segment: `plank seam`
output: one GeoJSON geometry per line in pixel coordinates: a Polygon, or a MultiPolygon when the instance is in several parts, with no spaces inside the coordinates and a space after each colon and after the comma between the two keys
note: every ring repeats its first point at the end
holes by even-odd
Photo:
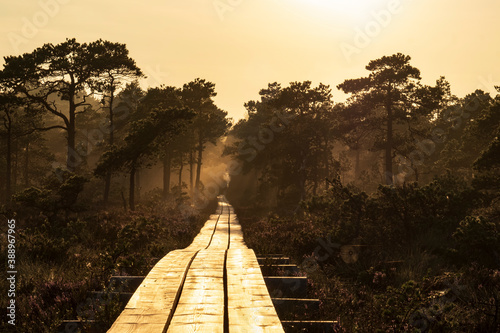
{"type": "MultiPolygon", "coordinates": [[[[180,287],[177,291],[176,296],[173,303],[172,309],[166,323],[163,333],[166,333],[172,321],[179,302],[188,273],[191,266],[196,257],[200,250],[197,250],[186,267],[183,276],[180,287]]],[[[224,210],[224,206],[222,206],[221,211],[214,226],[214,229],[209,242],[205,249],[208,249],[212,241],[217,228],[218,223],[222,214],[224,210]]]]}
{"type": "Polygon", "coordinates": [[[170,325],[173,318],[179,302],[188,272],[195,258],[199,252],[201,250],[199,250],[195,252],[195,253],[192,257],[187,265],[183,275],[179,289],[178,289],[172,306],[172,310],[171,310],[165,326],[163,332],[164,333],[166,333],[170,325]]]}
{"type": "Polygon", "coordinates": [[[224,206],[222,206],[221,209],[221,211],[214,226],[213,232],[211,236],[210,240],[206,248],[204,249],[208,249],[210,246],[214,236],[217,229],[217,226],[221,216],[222,215],[224,210],[224,206]]]}
{"type": "Polygon", "coordinates": [[[225,251],[224,264],[223,277],[224,299],[224,316],[223,320],[224,324],[224,333],[229,333],[229,320],[228,297],[228,281],[227,264],[228,250],[230,247],[230,211],[228,206],[228,243],[227,248],[225,251]]]}
{"type": "Polygon", "coordinates": [[[224,316],[223,321],[224,327],[223,329],[224,333],[229,333],[229,319],[228,298],[228,290],[227,261],[228,251],[226,248],[225,252],[224,263],[223,278],[224,300],[224,316]]]}

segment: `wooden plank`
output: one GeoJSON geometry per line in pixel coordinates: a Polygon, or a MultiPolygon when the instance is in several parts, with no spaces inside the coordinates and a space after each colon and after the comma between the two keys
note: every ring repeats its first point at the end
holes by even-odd
{"type": "Polygon", "coordinates": [[[224,286],[223,281],[225,250],[219,251],[211,249],[203,250],[198,253],[189,270],[175,314],[167,331],[168,333],[201,332],[223,332],[224,328],[224,286]]]}
{"type": "Polygon", "coordinates": [[[229,225],[227,221],[227,217],[225,220],[223,216],[222,214],[217,225],[217,229],[214,235],[208,248],[208,249],[216,251],[218,250],[222,250],[224,251],[228,248],[229,244],[229,225]]]}
{"type": "Polygon", "coordinates": [[[227,263],[228,313],[230,332],[284,332],[282,326],[272,302],[263,279],[255,254],[253,250],[240,248],[241,244],[236,248],[232,248],[233,242],[231,242],[231,246],[227,253],[227,263]]]}
{"type": "Polygon", "coordinates": [[[215,225],[217,224],[217,219],[214,220],[210,219],[205,224],[200,231],[200,233],[195,237],[193,241],[185,250],[188,251],[197,251],[201,249],[206,247],[209,243],[211,239],[214,232],[215,225]]]}
{"type": "Polygon", "coordinates": [[[125,332],[163,332],[165,326],[172,311],[173,306],[179,289],[182,284],[186,268],[191,260],[195,252],[181,251],[172,251],[159,261],[146,277],[133,295],[120,315],[114,323],[108,332],[114,333],[125,332]]]}
{"type": "Polygon", "coordinates": [[[244,242],[243,233],[241,226],[238,221],[236,215],[232,215],[230,223],[230,247],[232,248],[236,248],[247,249],[246,243],[244,242]]]}

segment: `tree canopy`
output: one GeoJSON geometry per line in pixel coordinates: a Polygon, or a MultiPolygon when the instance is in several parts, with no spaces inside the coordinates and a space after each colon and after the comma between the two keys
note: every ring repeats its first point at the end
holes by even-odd
{"type": "Polygon", "coordinates": [[[366,68],[370,72],[369,76],[357,79],[349,79],[338,85],[338,88],[346,93],[351,94],[350,103],[355,105],[359,104],[365,112],[360,115],[359,121],[373,123],[384,132],[384,136],[378,139],[379,146],[385,150],[385,184],[392,185],[394,180],[393,165],[394,149],[396,145],[394,127],[398,124],[408,124],[415,121],[418,115],[428,115],[438,108],[443,91],[439,83],[435,87],[423,86],[420,82],[420,70],[410,65],[410,56],[398,53],[391,56],[384,56],[378,59],[370,61],[366,68]]]}
{"type": "Polygon", "coordinates": [[[125,76],[141,76],[142,73],[129,56],[125,45],[100,40],[90,43],[80,43],[73,39],[69,39],[57,45],[47,43],[31,52],[18,56],[6,56],[4,67],[0,74],[0,82],[41,107],[42,112],[49,112],[60,119],[60,123],[44,129],[61,129],[65,131],[67,136],[67,154],[66,165],[69,170],[74,170],[79,164],[81,159],[76,149],[76,116],[86,111],[85,107],[89,105],[88,99],[97,92],[110,92],[116,89],[116,81],[125,76]],[[65,107],[55,102],[56,98],[66,102],[65,107]]]}

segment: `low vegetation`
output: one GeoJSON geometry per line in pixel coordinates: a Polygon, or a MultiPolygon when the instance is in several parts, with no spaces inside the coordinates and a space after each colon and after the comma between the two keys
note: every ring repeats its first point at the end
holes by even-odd
{"type": "MultiPolygon", "coordinates": [[[[188,213],[180,211],[179,207],[183,199],[173,197],[166,202],[156,190],[147,195],[151,200],[146,200],[133,212],[126,212],[121,207],[104,210],[92,210],[75,200],[81,190],[81,179],[71,176],[57,186],[53,182],[42,190],[29,189],[17,195],[12,211],[4,212],[7,216],[16,216],[16,259],[19,279],[16,286],[17,330],[27,332],[56,332],[63,319],[93,320],[93,324],[87,324],[87,331],[103,332],[109,328],[121,310],[118,300],[110,295],[109,278],[114,275],[145,276],[157,260],[172,250],[188,246],[208,217],[215,209],[215,200],[204,211],[188,213]],[[96,298],[91,296],[91,291],[104,291],[104,297],[96,298]]],[[[7,250],[1,249],[0,260],[7,261],[7,250]]],[[[12,327],[3,321],[0,330],[7,331],[12,327]]],[[[1,282],[2,289],[8,290],[7,279],[1,282]]],[[[2,306],[7,306],[3,297],[2,306]]]]}
{"type": "Polygon", "coordinates": [[[310,279],[314,295],[322,300],[322,311],[325,319],[337,319],[340,323],[339,332],[497,332],[500,327],[500,231],[498,197],[495,202],[481,190],[463,181],[449,175],[437,178],[427,185],[406,184],[401,187],[380,186],[376,192],[369,194],[334,181],[327,192],[302,203],[300,212],[288,217],[274,214],[259,217],[251,207],[236,207],[243,225],[247,243],[259,253],[284,253],[293,257],[310,279]]]}

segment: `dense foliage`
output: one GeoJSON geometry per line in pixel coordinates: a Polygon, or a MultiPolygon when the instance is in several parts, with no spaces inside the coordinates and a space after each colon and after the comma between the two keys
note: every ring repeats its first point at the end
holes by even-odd
{"type": "Polygon", "coordinates": [[[291,217],[268,216],[255,221],[258,217],[245,207],[238,209],[248,244],[261,253],[284,253],[292,255],[311,279],[317,297],[323,300],[322,309],[326,319],[339,318],[343,332],[392,332],[413,331],[494,332],[499,329],[500,287],[500,223],[498,219],[499,208],[485,207],[486,201],[479,188],[473,188],[464,181],[448,175],[420,187],[414,183],[395,188],[382,186],[374,193],[368,194],[334,181],[327,192],[303,202],[304,214],[291,217]]]}

